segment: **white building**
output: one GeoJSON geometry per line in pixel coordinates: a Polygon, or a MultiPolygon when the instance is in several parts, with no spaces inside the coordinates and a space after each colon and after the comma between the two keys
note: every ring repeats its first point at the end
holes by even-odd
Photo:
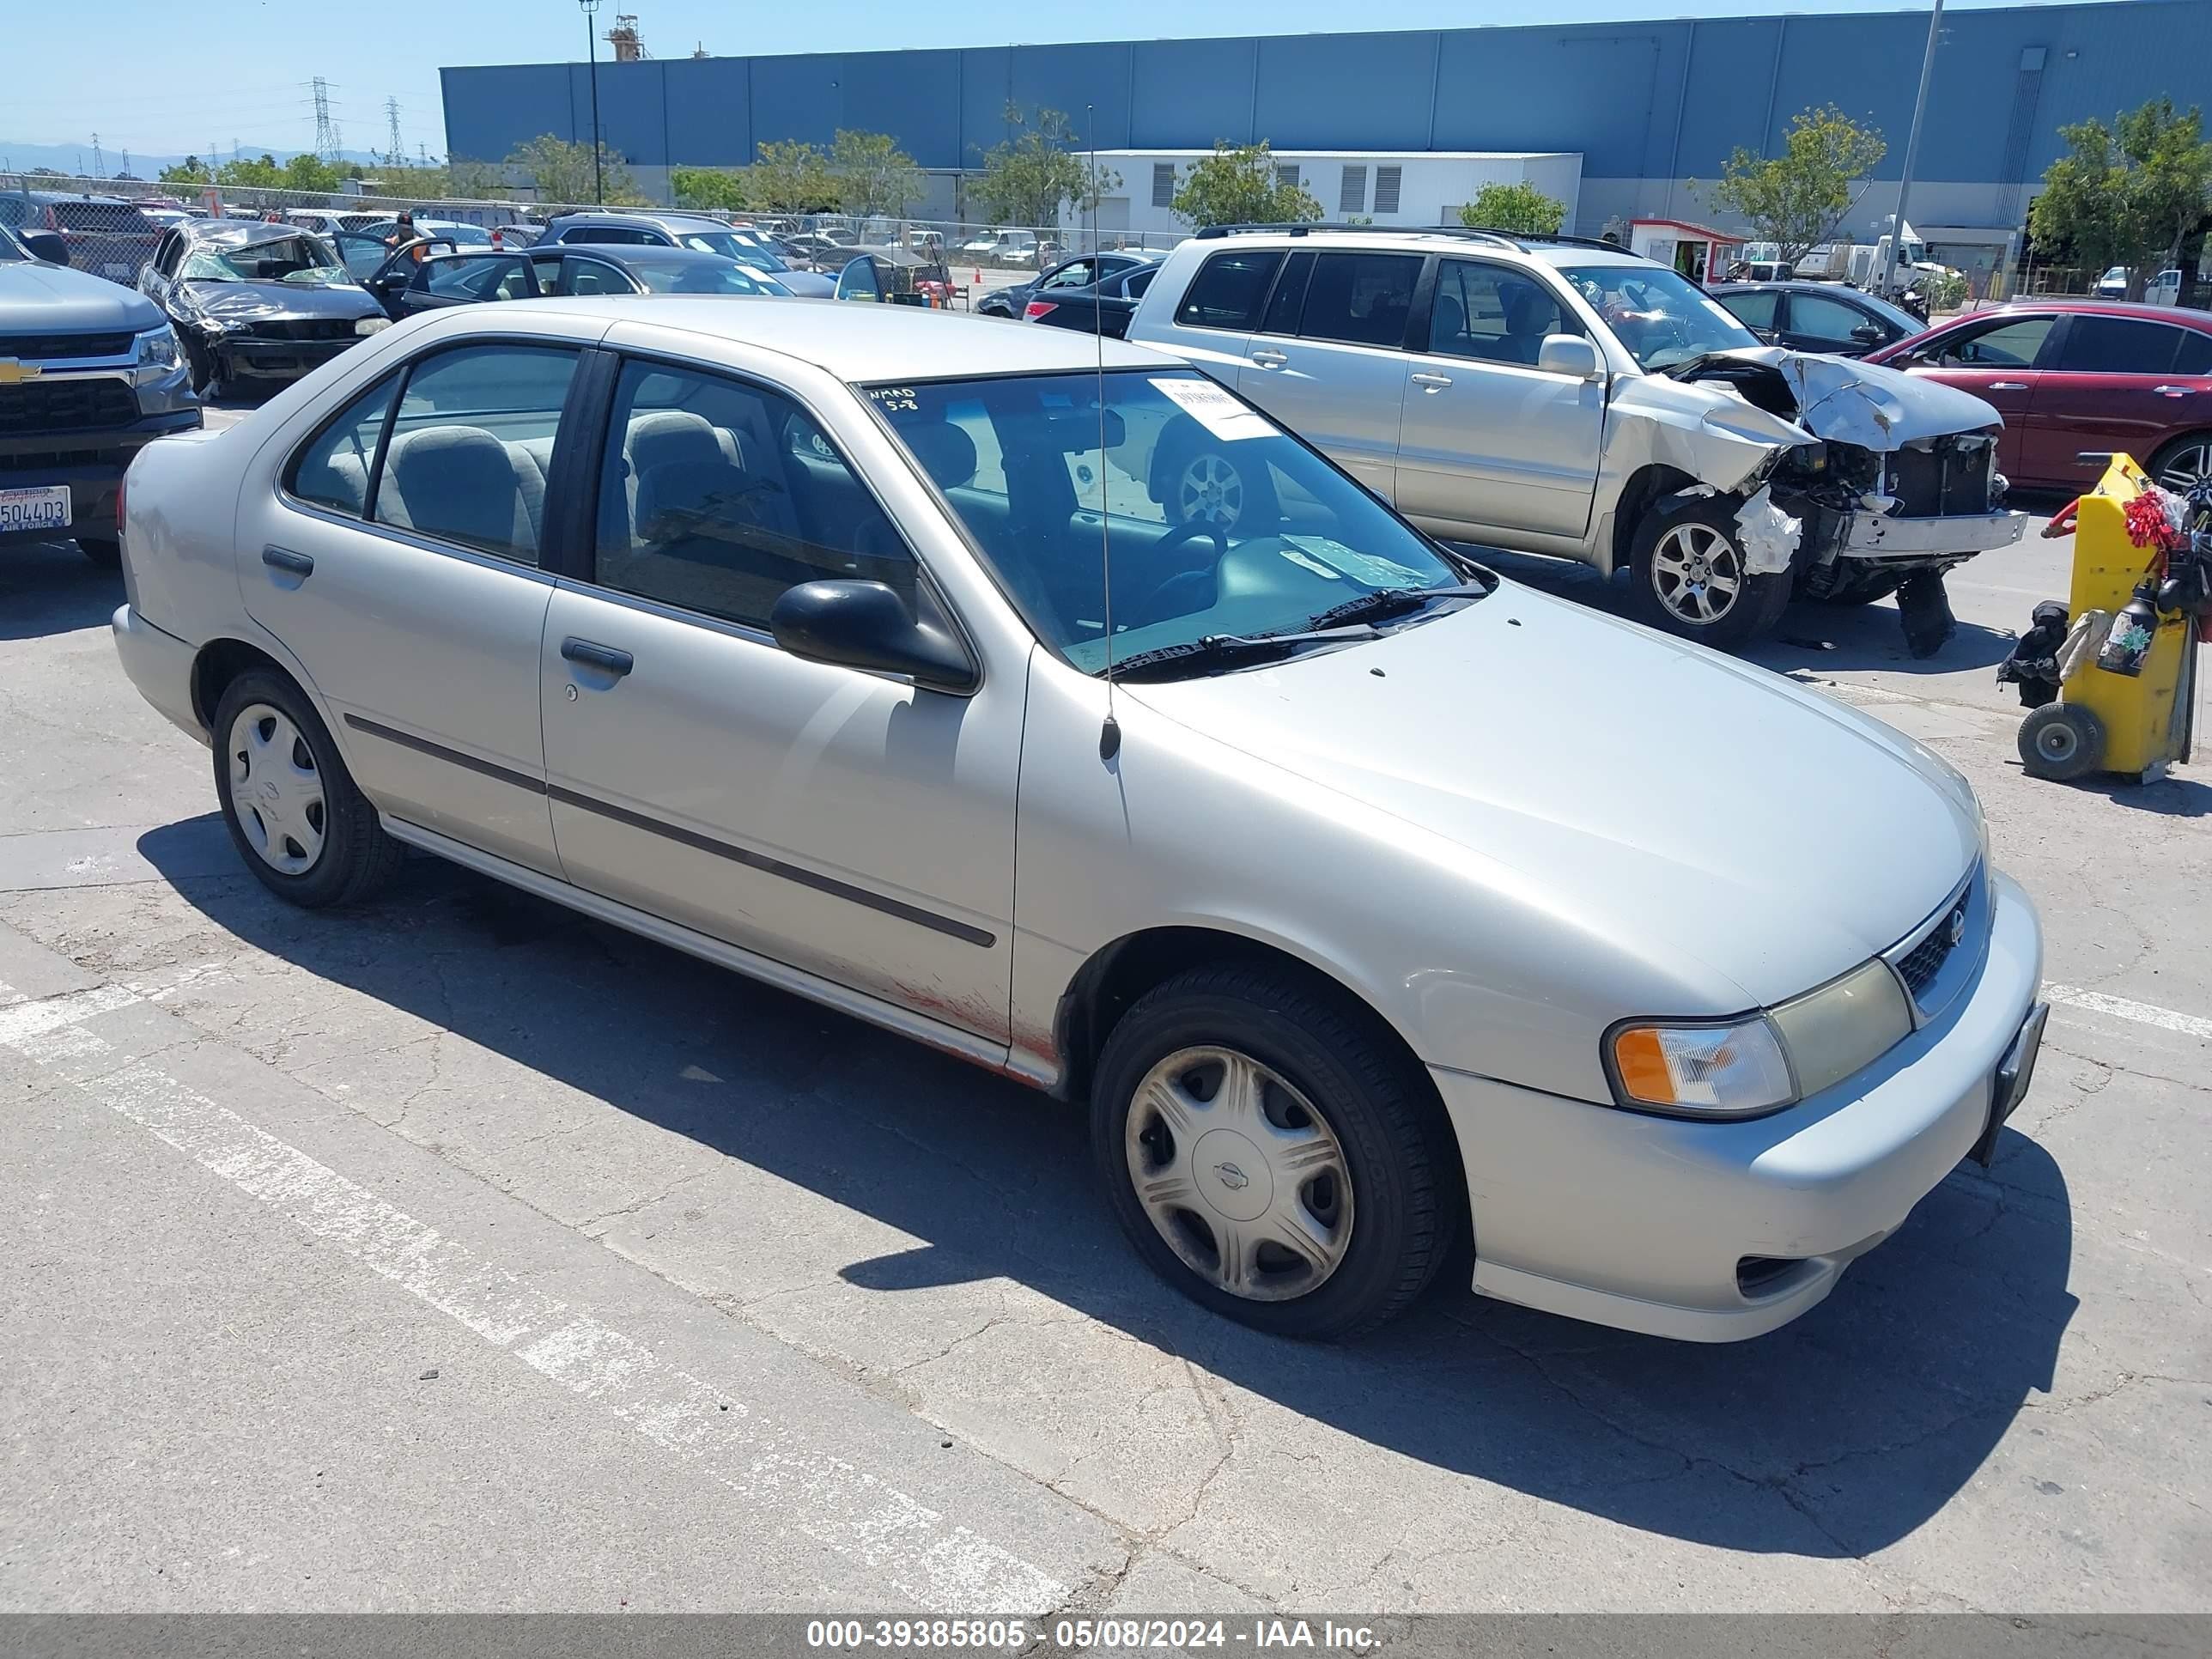
{"type": "MultiPolygon", "coordinates": [[[[1427,227],[1459,222],[1459,210],[1486,185],[1528,183],[1565,206],[1565,225],[1574,225],[1583,171],[1580,154],[1560,152],[1403,152],[1276,150],[1272,155],[1281,176],[1301,184],[1321,204],[1324,218],[1333,222],[1364,217],[1380,226],[1427,227]]],[[[1121,179],[1121,191],[1101,199],[1097,227],[1102,233],[1183,233],[1189,228],[1171,211],[1170,203],[1182,179],[1210,150],[1128,149],[1097,151],[1098,166],[1121,179]]]]}

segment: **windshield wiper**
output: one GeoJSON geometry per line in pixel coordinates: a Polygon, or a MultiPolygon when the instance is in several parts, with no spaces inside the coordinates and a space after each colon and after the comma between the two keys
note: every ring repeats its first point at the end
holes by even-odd
{"type": "Polygon", "coordinates": [[[1492,589],[1482,584],[1462,584],[1441,587],[1383,589],[1364,594],[1327,609],[1312,618],[1310,626],[1320,629],[1340,623],[1378,621],[1418,609],[1431,601],[1453,599],[1474,599],[1486,597],[1492,589]]]}
{"type": "Polygon", "coordinates": [[[1138,653],[1113,664],[1115,678],[1146,675],[1150,670],[1174,665],[1225,665],[1247,657],[1264,657],[1305,645],[1359,642],[1382,637],[1376,629],[1363,624],[1312,629],[1254,635],[1214,635],[1138,653]]]}

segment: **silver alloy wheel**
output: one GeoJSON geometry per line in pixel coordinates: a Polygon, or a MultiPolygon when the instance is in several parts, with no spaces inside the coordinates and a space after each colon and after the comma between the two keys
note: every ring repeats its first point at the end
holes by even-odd
{"type": "Polygon", "coordinates": [[[252,703],[242,709],[232,722],[228,748],[233,814],[249,843],[267,865],[286,875],[301,875],[313,868],[324,847],[327,811],[323,782],[304,737],[287,715],[267,703],[252,703]]]}
{"type": "Polygon", "coordinates": [[[1183,467],[1176,492],[1181,522],[1204,521],[1231,529],[1242,518],[1244,509],[1244,483],[1240,472],[1220,454],[1206,451],[1193,457],[1183,467]]]}
{"type": "Polygon", "coordinates": [[[2186,494],[2193,486],[2212,476],[2212,439],[2198,439],[2186,444],[2171,455],[2159,472],[2157,482],[2165,488],[2178,494],[2186,494]]]}
{"type": "Polygon", "coordinates": [[[1273,1069],[1232,1048],[1206,1047],[1182,1049],[1156,1064],[1139,1085],[1127,1116],[1125,1139],[1128,1170],[1136,1196],[1160,1235],[1188,1267],[1222,1290],[1253,1301],[1280,1301],[1310,1293],[1328,1279],[1343,1261],[1354,1224],[1352,1191],[1344,1152],[1328,1122],[1305,1096],[1273,1069]]]}
{"type": "Polygon", "coordinates": [[[1717,529],[1702,522],[1686,521],[1671,526],[1660,536],[1652,555],[1651,580],[1659,601],[1670,615],[1693,625],[1708,625],[1726,616],[1739,600],[1746,578],[1741,556],[1734,544],[1717,529]]]}

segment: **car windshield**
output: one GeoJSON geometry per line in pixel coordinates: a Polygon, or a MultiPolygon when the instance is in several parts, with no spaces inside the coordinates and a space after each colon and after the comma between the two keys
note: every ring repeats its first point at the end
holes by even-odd
{"type": "Polygon", "coordinates": [[[224,282],[276,281],[301,285],[351,282],[351,275],[328,246],[317,237],[303,235],[223,246],[204,246],[189,254],[179,274],[182,280],[224,282]]]}
{"type": "MultiPolygon", "coordinates": [[[[720,252],[751,270],[773,273],[788,271],[789,265],[774,252],[765,248],[730,237],[713,240],[729,241],[729,247],[712,246],[703,251],[720,252]]],[[[695,239],[687,234],[684,244],[688,246],[699,246],[709,238],[695,239]]]]}
{"type": "Polygon", "coordinates": [[[1577,288],[1644,369],[1659,370],[1713,351],[1759,346],[1759,339],[1717,301],[1669,268],[1649,264],[1565,267],[1559,273],[1577,288]]]}
{"type": "Polygon", "coordinates": [[[652,292],[659,294],[760,295],[771,291],[734,263],[726,264],[683,258],[661,260],[632,255],[623,263],[652,292]]]}
{"type": "Polygon", "coordinates": [[[1346,604],[1381,592],[1456,588],[1469,578],[1366,491],[1224,388],[1193,371],[1163,369],[1049,374],[863,388],[864,393],[942,495],[1037,637],[1084,672],[1101,672],[1108,659],[1106,566],[1112,568],[1112,657],[1116,665],[1168,647],[1193,647],[1210,636],[1295,634],[1346,604]]]}

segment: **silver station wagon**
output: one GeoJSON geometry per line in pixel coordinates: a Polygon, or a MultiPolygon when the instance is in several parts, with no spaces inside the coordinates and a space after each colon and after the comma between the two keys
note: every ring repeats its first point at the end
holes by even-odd
{"type": "Polygon", "coordinates": [[[278,896],[311,907],[362,901],[412,846],[1088,1105],[1106,1195],[1139,1250],[1189,1296],[1255,1327],[1322,1337],[1369,1328],[1416,1297],[1470,1225],[1477,1291],[1587,1320],[1699,1340],[1750,1337],[1802,1314],[1963,1158],[1986,1150],[2027,1084],[2041,1024],[2039,922],[2020,889],[1990,866],[1978,804],[1954,769],[1899,733],[1753,667],[1512,585],[1425,538],[1306,445],[1198,371],[1141,348],[904,308],[670,299],[525,301],[416,318],[364,343],[222,433],[154,444],[129,473],[118,650],[144,696],[213,750],[214,784],[241,859],[278,896]],[[1201,439],[1268,471],[1270,510],[1224,525],[1174,518],[1152,492],[1158,450],[1201,439]],[[1761,767],[1684,765],[1683,731],[1728,730],[1761,767]]]}

